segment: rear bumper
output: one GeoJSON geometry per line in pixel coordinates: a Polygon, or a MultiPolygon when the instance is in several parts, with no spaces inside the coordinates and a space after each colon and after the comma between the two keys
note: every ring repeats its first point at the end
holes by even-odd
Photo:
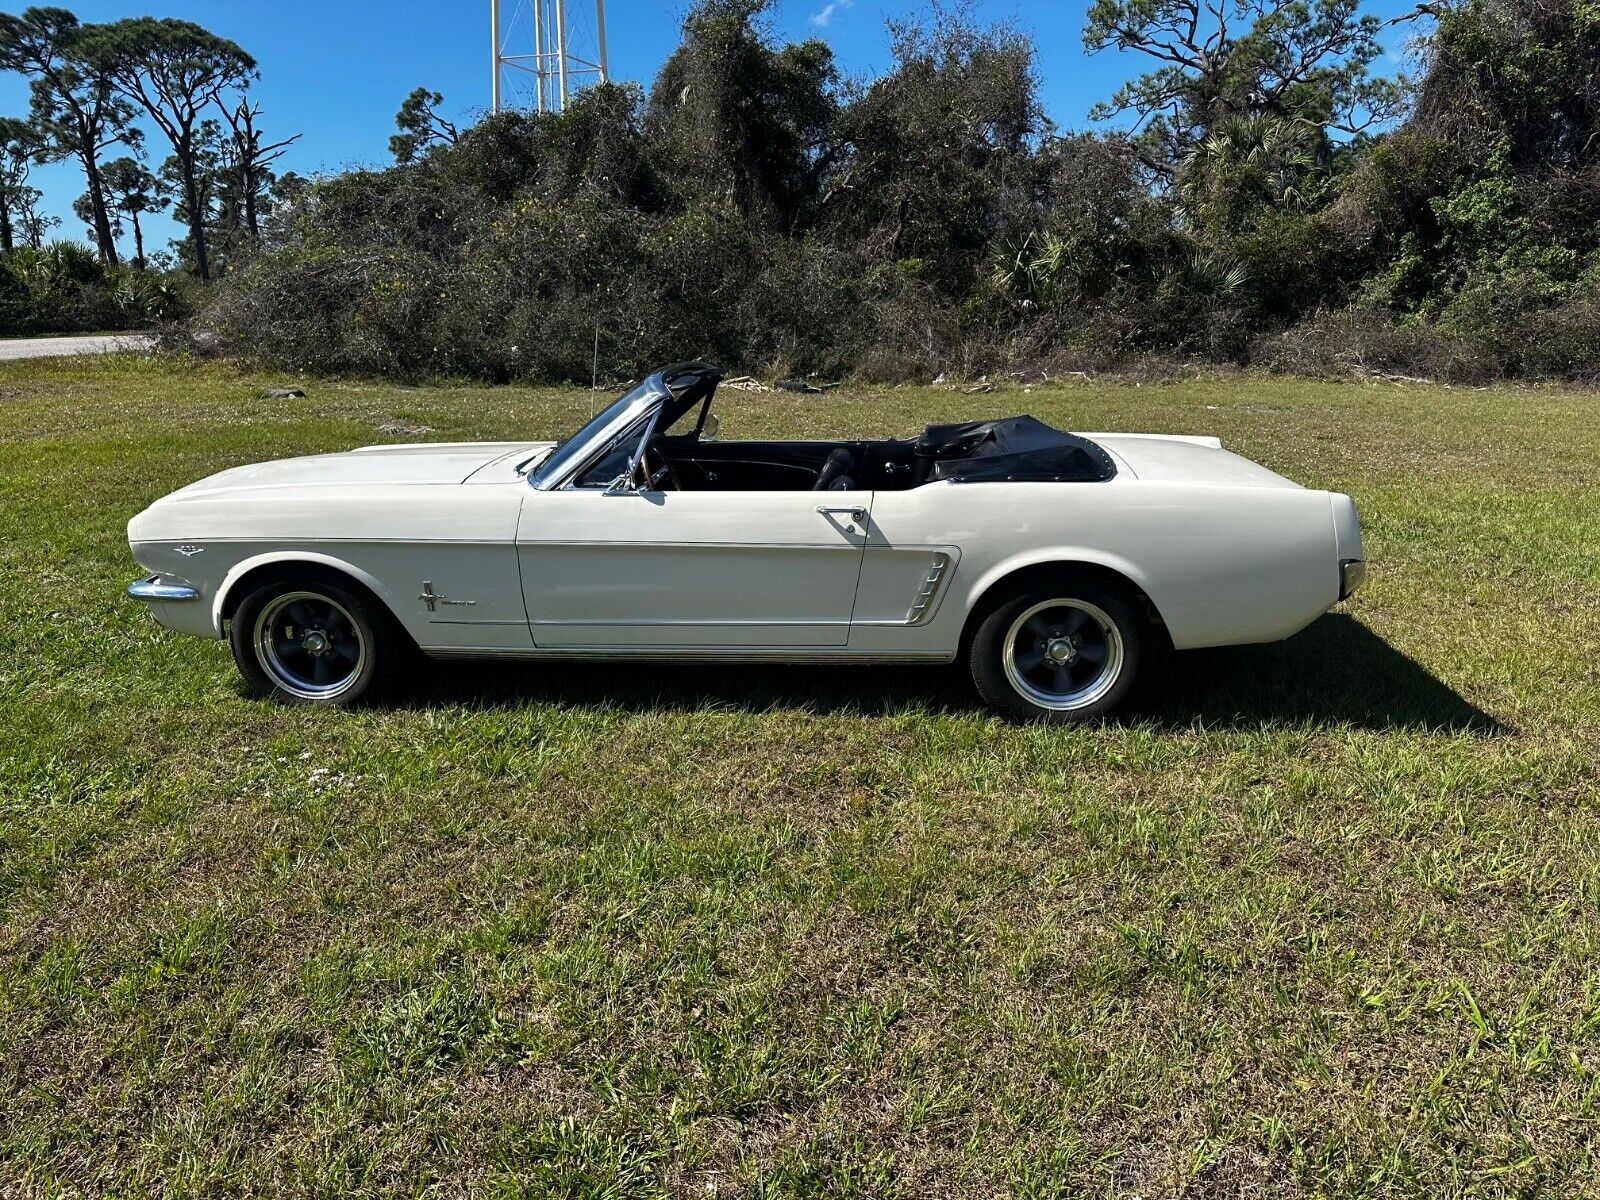
{"type": "Polygon", "coordinates": [[[1346,600],[1360,588],[1366,577],[1366,563],[1359,559],[1345,559],[1340,561],[1340,601],[1346,600]]]}
{"type": "Polygon", "coordinates": [[[201,590],[186,581],[174,577],[155,574],[133,582],[127,587],[127,594],[132,598],[147,601],[186,602],[200,599],[201,590]]]}

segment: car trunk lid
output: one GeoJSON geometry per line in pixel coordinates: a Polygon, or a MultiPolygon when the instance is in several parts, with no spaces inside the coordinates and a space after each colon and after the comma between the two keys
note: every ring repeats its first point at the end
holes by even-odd
{"type": "Polygon", "coordinates": [[[1223,449],[1220,440],[1212,437],[1086,433],[1081,435],[1103,447],[1117,459],[1119,466],[1140,481],[1202,485],[1296,488],[1302,486],[1246,458],[1223,449]]]}

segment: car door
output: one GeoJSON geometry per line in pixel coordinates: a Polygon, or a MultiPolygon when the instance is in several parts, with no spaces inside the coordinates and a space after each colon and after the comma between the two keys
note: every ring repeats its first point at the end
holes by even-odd
{"type": "Polygon", "coordinates": [[[830,648],[847,644],[873,495],[871,491],[602,491],[590,487],[531,492],[525,499],[517,535],[523,591],[534,644],[541,648],[607,649],[830,648]]]}

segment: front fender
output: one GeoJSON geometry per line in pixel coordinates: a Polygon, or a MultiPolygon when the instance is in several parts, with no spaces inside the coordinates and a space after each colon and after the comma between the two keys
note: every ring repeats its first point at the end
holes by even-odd
{"type": "Polygon", "coordinates": [[[223,637],[223,614],[228,608],[233,589],[245,576],[259,568],[281,563],[306,564],[321,566],[346,575],[360,583],[375,595],[393,614],[402,611],[392,590],[370,573],[336,556],[323,552],[307,550],[278,550],[255,554],[236,563],[225,575],[214,596],[211,614],[214,636],[223,637]]]}

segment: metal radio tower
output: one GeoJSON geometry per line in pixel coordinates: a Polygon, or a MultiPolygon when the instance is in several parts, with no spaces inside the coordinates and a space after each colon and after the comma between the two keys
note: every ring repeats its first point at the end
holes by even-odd
{"type": "MultiPolygon", "coordinates": [[[[574,27],[587,22],[569,22],[568,0],[508,0],[509,20],[502,20],[502,0],[491,0],[492,50],[492,112],[509,107],[530,107],[537,111],[562,111],[568,100],[583,84],[608,80],[604,0],[594,0],[593,30],[574,27]]],[[[572,7],[588,7],[584,0],[573,0],[572,7]]]]}

